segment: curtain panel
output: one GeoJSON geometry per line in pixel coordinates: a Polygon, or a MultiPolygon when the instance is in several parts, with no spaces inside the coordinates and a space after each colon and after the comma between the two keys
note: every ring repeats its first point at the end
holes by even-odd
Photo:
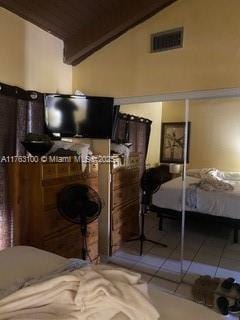
{"type": "Polygon", "coordinates": [[[116,143],[131,143],[130,151],[138,154],[139,158],[140,176],[141,177],[145,169],[145,163],[147,154],[152,122],[151,120],[135,116],[130,114],[120,113],[118,121],[115,135],[114,139],[116,143]]]}
{"type": "Polygon", "coordinates": [[[0,162],[0,240],[0,250],[12,245],[12,239],[14,223],[9,203],[9,192],[8,185],[7,164],[2,160],[4,156],[16,156],[24,155],[25,151],[20,142],[24,140],[26,133],[30,132],[39,133],[43,133],[44,129],[44,110],[43,95],[40,93],[32,91],[26,91],[20,88],[7,85],[0,83],[0,162]]]}

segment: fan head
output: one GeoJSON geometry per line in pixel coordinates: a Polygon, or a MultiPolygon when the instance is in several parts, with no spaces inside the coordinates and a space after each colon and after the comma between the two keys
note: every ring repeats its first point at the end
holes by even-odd
{"type": "Polygon", "coordinates": [[[65,187],[60,191],[57,197],[57,206],[60,213],[64,218],[73,223],[78,224],[88,224],[94,221],[99,215],[101,211],[102,206],[101,201],[97,192],[92,188],[86,185],[82,184],[73,184],[65,187]]]}
{"type": "Polygon", "coordinates": [[[160,166],[153,168],[152,168],[145,170],[142,176],[141,181],[141,186],[142,190],[148,194],[152,194],[156,192],[160,187],[161,184],[171,179],[171,175],[169,172],[169,166],[167,165],[160,165],[160,166]]]}

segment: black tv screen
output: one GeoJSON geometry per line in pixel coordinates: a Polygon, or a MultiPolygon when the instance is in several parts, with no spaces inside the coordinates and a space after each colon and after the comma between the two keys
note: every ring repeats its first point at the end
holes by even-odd
{"type": "Polygon", "coordinates": [[[111,139],[113,135],[117,118],[118,108],[113,105],[113,98],[81,96],[49,94],[45,96],[45,120],[47,131],[47,133],[54,137],[72,137],[76,136],[88,138],[111,139]]]}

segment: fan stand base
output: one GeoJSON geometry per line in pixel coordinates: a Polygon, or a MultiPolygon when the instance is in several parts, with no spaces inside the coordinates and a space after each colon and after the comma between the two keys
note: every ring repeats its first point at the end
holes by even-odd
{"type": "Polygon", "coordinates": [[[150,239],[146,238],[147,237],[143,234],[142,233],[139,237],[128,240],[126,241],[129,242],[136,241],[140,241],[140,250],[139,255],[142,256],[143,254],[143,248],[144,242],[149,242],[153,244],[162,246],[163,247],[167,248],[167,245],[150,239]]]}
{"type": "Polygon", "coordinates": [[[149,242],[156,245],[159,245],[166,248],[167,246],[166,244],[162,243],[152,240],[148,239],[145,235],[144,229],[145,223],[145,216],[146,208],[145,204],[142,203],[141,206],[141,211],[140,215],[141,221],[141,231],[140,236],[135,238],[127,240],[127,242],[138,241],[140,241],[140,250],[139,255],[142,256],[143,254],[143,248],[144,242],[149,242]]]}

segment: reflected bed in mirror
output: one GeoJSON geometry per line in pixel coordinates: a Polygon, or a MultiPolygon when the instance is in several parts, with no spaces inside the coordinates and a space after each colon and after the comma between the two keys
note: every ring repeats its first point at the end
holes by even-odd
{"type": "MultiPolygon", "coordinates": [[[[189,105],[189,115],[187,111],[187,120],[191,122],[191,138],[189,148],[189,162],[187,166],[186,191],[186,212],[184,246],[184,259],[183,264],[187,264],[183,276],[183,281],[192,284],[202,275],[223,278],[233,277],[236,282],[240,282],[240,245],[238,241],[238,231],[240,224],[240,183],[239,174],[240,170],[239,151],[240,123],[239,125],[240,109],[240,98],[223,98],[219,99],[191,100],[186,106],[186,111],[189,105]]],[[[167,228],[166,221],[172,221],[165,218],[166,216],[180,220],[179,211],[181,211],[182,187],[182,179],[174,179],[161,186],[159,193],[154,195],[153,204],[160,208],[160,214],[163,218],[163,231],[167,228]]],[[[184,109],[184,105],[174,103],[168,102],[163,104],[164,121],[173,122],[185,120],[177,113],[184,109]]],[[[237,294],[234,289],[225,294],[237,294]]]]}
{"type": "MultiPolygon", "coordinates": [[[[198,171],[196,170],[187,172],[186,189],[186,212],[197,218],[200,214],[202,219],[215,219],[216,222],[221,222],[228,225],[234,229],[234,243],[238,243],[238,231],[240,227],[240,221],[238,211],[240,200],[240,173],[233,173],[221,172],[218,170],[203,169],[198,171]],[[214,174],[219,172],[219,176],[215,178],[214,174]]],[[[182,204],[182,179],[180,177],[171,180],[163,184],[159,190],[153,195],[151,210],[158,212],[161,219],[176,216],[181,212],[182,204]]]]}
{"type": "MultiPolygon", "coordinates": [[[[239,259],[240,245],[238,242],[238,230],[240,227],[239,210],[240,198],[240,172],[225,172],[214,169],[200,169],[187,171],[186,188],[186,231],[184,251],[183,272],[183,280],[184,282],[193,284],[198,277],[202,275],[216,276],[222,278],[233,277],[236,281],[240,281],[240,263],[239,259]]],[[[178,177],[163,183],[157,192],[153,195],[150,210],[157,213],[159,217],[159,229],[169,234],[176,224],[180,226],[182,216],[181,211],[182,201],[182,178],[178,177]]],[[[178,250],[180,255],[180,247],[178,250]]]]}

